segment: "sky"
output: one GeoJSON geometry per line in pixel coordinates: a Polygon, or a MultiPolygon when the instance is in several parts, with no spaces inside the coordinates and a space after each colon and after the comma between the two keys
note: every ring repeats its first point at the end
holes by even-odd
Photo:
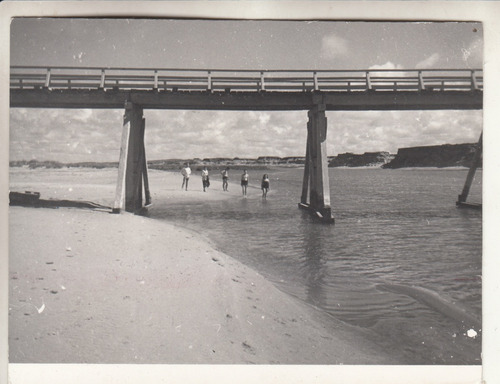
{"type": "MultiPolygon", "coordinates": [[[[137,19],[15,18],[11,25],[11,65],[143,67],[209,69],[383,69],[483,68],[483,36],[481,23],[459,23],[292,21],[260,21],[137,19]]],[[[148,160],[179,158],[286,156],[305,156],[307,111],[172,111],[146,110],[146,151],[148,160]]],[[[327,154],[332,155],[348,152],[359,153],[378,151],[397,152],[398,148],[415,146],[477,142],[482,129],[482,111],[333,111],[327,112],[328,125],[327,154]]],[[[118,161],[122,126],[123,110],[78,110],[10,108],[10,160],[51,160],[65,162],[98,161],[118,161]]]]}

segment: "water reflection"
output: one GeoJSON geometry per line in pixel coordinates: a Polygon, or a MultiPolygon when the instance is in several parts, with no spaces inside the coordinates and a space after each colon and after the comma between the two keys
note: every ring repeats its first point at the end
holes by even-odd
{"type": "Polygon", "coordinates": [[[310,217],[302,217],[302,230],[298,233],[302,233],[301,243],[303,252],[300,258],[305,285],[306,300],[311,303],[319,307],[325,307],[327,303],[327,293],[325,289],[326,284],[325,279],[327,275],[327,248],[325,242],[325,236],[332,235],[324,233],[329,227],[321,224],[317,224],[311,221],[310,217]]]}

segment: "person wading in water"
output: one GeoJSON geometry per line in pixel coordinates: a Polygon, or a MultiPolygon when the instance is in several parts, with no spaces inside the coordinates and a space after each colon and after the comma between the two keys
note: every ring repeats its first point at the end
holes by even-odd
{"type": "Polygon", "coordinates": [[[203,191],[206,192],[206,187],[207,189],[210,185],[209,178],[209,174],[206,166],[205,166],[202,171],[201,174],[203,187],[203,191]]]}
{"type": "Polygon", "coordinates": [[[264,174],[262,180],[261,186],[262,192],[262,197],[265,198],[267,197],[267,193],[270,188],[270,184],[268,175],[266,174],[264,174]]]}
{"type": "Polygon", "coordinates": [[[222,172],[221,170],[222,178],[222,183],[223,191],[228,191],[228,176],[229,178],[228,172],[229,168],[227,166],[222,172]]]}
{"type": "Polygon", "coordinates": [[[248,184],[249,176],[246,169],[244,172],[241,177],[241,183],[243,196],[247,196],[247,188],[248,184]]]}

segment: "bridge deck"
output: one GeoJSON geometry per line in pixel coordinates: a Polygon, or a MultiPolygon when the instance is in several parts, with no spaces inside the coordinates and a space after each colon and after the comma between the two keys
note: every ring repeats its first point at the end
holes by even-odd
{"type": "Polygon", "coordinates": [[[193,70],[136,68],[38,67],[13,66],[10,71],[11,107],[70,108],[122,108],[126,100],[138,103],[145,108],[168,109],[287,110],[308,109],[315,103],[325,103],[329,110],[448,109],[482,109],[482,93],[483,79],[481,70],[385,70],[327,71],[283,70],[279,71],[249,70],[193,70]]]}

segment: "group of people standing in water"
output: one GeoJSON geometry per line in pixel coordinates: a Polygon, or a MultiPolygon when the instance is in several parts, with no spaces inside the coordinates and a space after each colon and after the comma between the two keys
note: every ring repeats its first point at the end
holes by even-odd
{"type": "MultiPolygon", "coordinates": [[[[185,163],[181,171],[183,178],[181,189],[188,190],[188,184],[190,176],[192,172],[190,168],[188,163],[185,163]]],[[[262,197],[265,199],[270,188],[270,183],[268,174],[264,174],[261,181],[262,197]]],[[[206,165],[201,172],[203,191],[206,192],[206,190],[210,185],[210,180],[208,170],[206,165]]],[[[249,175],[246,169],[241,176],[241,182],[242,192],[243,196],[247,197],[247,188],[249,179],[249,175]]],[[[229,168],[227,167],[221,171],[222,181],[222,185],[223,191],[228,191],[229,168]]]]}

